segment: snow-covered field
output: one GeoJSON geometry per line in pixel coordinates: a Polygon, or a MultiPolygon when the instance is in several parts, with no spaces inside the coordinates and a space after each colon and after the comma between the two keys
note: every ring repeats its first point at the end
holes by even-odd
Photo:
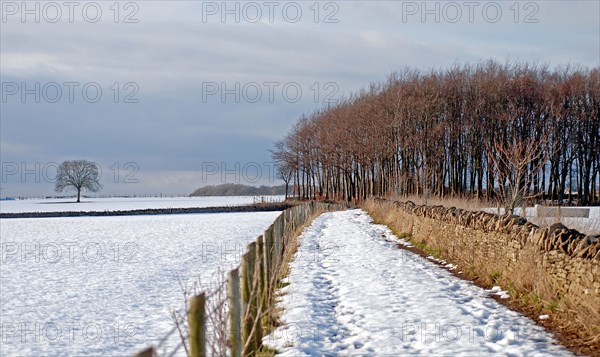
{"type": "MultiPolygon", "coordinates": [[[[51,218],[37,219],[1,219],[0,311],[2,336],[0,348],[2,356],[127,356],[157,342],[174,326],[169,317],[170,308],[181,309],[183,305],[183,295],[178,281],[192,282],[200,275],[203,285],[215,281],[219,267],[223,272],[239,264],[239,258],[248,243],[252,241],[269,226],[280,212],[240,213],[104,217],[51,218]]],[[[182,204],[196,205],[200,203],[222,205],[224,201],[182,200],[182,204]]],[[[247,201],[231,199],[225,204],[252,203],[247,201]]],[[[168,341],[172,347],[179,342],[176,334],[168,341]]],[[[164,206],[165,202],[160,201],[156,204],[164,206]]]]}
{"type": "MultiPolygon", "coordinates": [[[[254,197],[250,196],[228,196],[226,197],[188,197],[166,198],[82,198],[82,203],[75,203],[73,198],[63,199],[39,199],[4,201],[0,201],[0,212],[5,213],[30,212],[78,211],[103,211],[124,210],[147,209],[170,208],[210,207],[225,206],[244,205],[254,203],[254,197]]],[[[284,196],[260,196],[269,201],[283,201],[284,196]]]]}
{"type": "Polygon", "coordinates": [[[571,355],[568,351],[556,344],[552,337],[528,318],[508,309],[488,296],[492,294],[504,295],[502,291],[486,291],[468,282],[459,279],[430,261],[408,251],[398,249],[397,244],[409,244],[394,236],[386,227],[372,224],[370,216],[361,210],[351,210],[343,212],[326,213],[316,219],[302,235],[299,249],[292,267],[281,305],[285,308],[282,317],[284,324],[263,340],[286,356],[405,356],[409,355],[436,356],[544,356],[571,355]]]}

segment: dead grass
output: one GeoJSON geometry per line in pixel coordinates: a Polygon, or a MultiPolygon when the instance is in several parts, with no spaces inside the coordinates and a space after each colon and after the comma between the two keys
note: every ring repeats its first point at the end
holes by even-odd
{"type": "Polygon", "coordinates": [[[376,224],[381,224],[386,225],[391,229],[394,234],[400,238],[408,238],[412,237],[413,232],[412,228],[413,224],[412,220],[406,220],[396,213],[396,209],[390,209],[391,207],[378,203],[373,200],[367,200],[362,204],[362,208],[371,214],[371,216],[376,224]]]}

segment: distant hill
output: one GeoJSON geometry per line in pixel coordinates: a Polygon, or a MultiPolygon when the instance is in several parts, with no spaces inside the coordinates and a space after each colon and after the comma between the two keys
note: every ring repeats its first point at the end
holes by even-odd
{"type": "Polygon", "coordinates": [[[226,184],[217,185],[215,186],[211,185],[199,188],[193,192],[190,196],[251,196],[274,195],[285,195],[285,185],[275,186],[262,186],[258,187],[239,184],[226,183],[226,184]]]}

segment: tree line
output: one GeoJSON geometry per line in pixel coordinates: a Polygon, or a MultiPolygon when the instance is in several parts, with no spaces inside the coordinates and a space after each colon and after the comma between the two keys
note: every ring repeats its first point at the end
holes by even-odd
{"type": "Polygon", "coordinates": [[[301,116],[287,135],[276,143],[271,155],[278,163],[279,173],[286,183],[293,182],[294,194],[303,199],[314,198],[360,200],[376,195],[458,196],[492,200],[514,199],[514,195],[535,200],[577,200],[581,205],[598,201],[600,161],[600,68],[569,66],[553,69],[540,64],[487,62],[471,65],[456,65],[449,68],[423,71],[408,68],[390,75],[385,82],[372,84],[335,104],[301,116]]]}
{"type": "Polygon", "coordinates": [[[264,186],[256,187],[242,184],[224,183],[226,184],[214,185],[210,185],[198,188],[194,192],[190,194],[190,197],[199,196],[252,196],[275,195],[285,195],[285,185],[273,186],[264,186]]]}

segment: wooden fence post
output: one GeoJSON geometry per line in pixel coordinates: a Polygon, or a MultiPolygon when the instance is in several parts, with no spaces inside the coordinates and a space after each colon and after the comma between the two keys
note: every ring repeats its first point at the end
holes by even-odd
{"type": "Polygon", "coordinates": [[[282,231],[283,215],[281,215],[275,220],[274,224],[273,239],[272,264],[275,270],[273,274],[278,274],[280,266],[281,258],[281,239],[282,231]]]}
{"type": "Polygon", "coordinates": [[[134,357],[154,357],[156,356],[156,352],[154,348],[155,347],[149,347],[138,353],[133,356],[134,357]]]}
{"type": "Polygon", "coordinates": [[[228,301],[229,305],[230,333],[231,355],[233,357],[240,357],[242,354],[242,321],[243,317],[242,306],[240,291],[240,282],[239,271],[237,268],[230,271],[228,275],[228,301]]]}
{"type": "Polygon", "coordinates": [[[275,289],[275,283],[276,269],[273,252],[274,248],[274,225],[271,225],[265,232],[263,236],[264,244],[263,252],[264,266],[265,293],[264,300],[265,306],[264,311],[270,324],[272,321],[272,311],[271,307],[273,300],[273,293],[275,289]]]}
{"type": "Polygon", "coordinates": [[[272,267],[273,263],[272,259],[273,249],[273,245],[274,227],[272,224],[264,233],[263,237],[264,247],[264,254],[263,256],[265,260],[265,281],[269,284],[271,280],[270,279],[272,271],[272,267]]]}
{"type": "Polygon", "coordinates": [[[241,289],[242,309],[244,313],[242,323],[242,343],[245,344],[249,337],[252,323],[248,321],[252,319],[251,312],[251,302],[250,300],[252,292],[252,279],[254,264],[254,259],[255,255],[248,252],[242,256],[241,263],[241,289]]]}
{"type": "Polygon", "coordinates": [[[188,316],[189,331],[190,353],[191,357],[206,357],[206,313],[205,309],[206,301],[206,293],[201,294],[193,297],[190,302],[188,316]]]}
{"type": "Polygon", "coordinates": [[[262,343],[262,318],[266,308],[266,287],[267,283],[264,278],[265,276],[265,268],[264,251],[265,247],[264,242],[264,235],[260,235],[256,241],[256,266],[254,274],[254,279],[257,283],[256,290],[256,299],[255,301],[257,309],[256,327],[255,328],[253,338],[258,349],[262,343]]]}
{"type": "Polygon", "coordinates": [[[242,256],[241,267],[242,300],[245,306],[244,311],[244,319],[242,327],[243,355],[252,355],[259,349],[261,342],[260,338],[256,338],[261,334],[261,326],[259,316],[259,302],[260,296],[258,293],[258,284],[257,260],[256,262],[257,253],[256,242],[252,242],[248,247],[247,253],[242,256]]]}

